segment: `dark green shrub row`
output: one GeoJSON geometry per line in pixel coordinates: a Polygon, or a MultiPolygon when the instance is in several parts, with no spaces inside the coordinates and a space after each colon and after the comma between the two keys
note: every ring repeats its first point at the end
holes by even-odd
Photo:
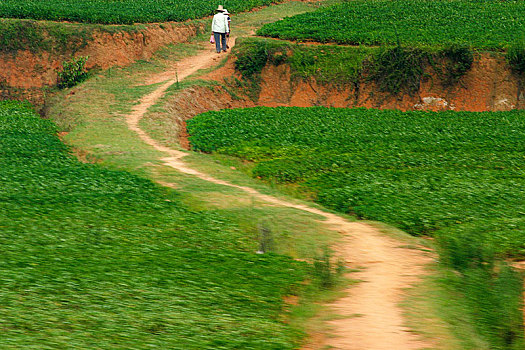
{"type": "Polygon", "coordinates": [[[305,276],[306,266],[289,258],[270,253],[262,255],[254,254],[258,244],[226,216],[216,211],[190,212],[174,192],[161,188],[149,181],[127,173],[107,170],[99,166],[79,163],[55,135],[56,127],[48,120],[41,119],[26,105],[13,102],[0,102],[0,282],[0,322],[1,326],[0,349],[60,348],[141,349],[295,349],[300,334],[282,321],[283,295],[290,293],[305,276]]]}
{"type": "MultiPolygon", "coordinates": [[[[0,17],[58,21],[68,21],[90,23],[113,24],[129,24],[173,21],[180,22],[190,19],[197,19],[211,15],[217,7],[218,3],[206,0],[122,0],[118,1],[104,0],[36,0],[31,1],[3,0],[0,4],[0,17]]],[[[268,5],[279,1],[271,0],[228,0],[225,4],[229,11],[237,12],[246,11],[259,6],[268,5]]]]}
{"type": "Polygon", "coordinates": [[[295,40],[312,40],[320,42],[333,42],[341,44],[367,45],[395,44],[399,43],[409,46],[438,46],[454,44],[468,44],[475,48],[486,49],[503,49],[518,40],[522,40],[525,32],[525,2],[518,0],[502,1],[485,1],[463,0],[442,1],[406,0],[395,1],[379,0],[359,0],[344,3],[312,12],[290,17],[274,23],[267,24],[258,31],[258,35],[295,40]]]}

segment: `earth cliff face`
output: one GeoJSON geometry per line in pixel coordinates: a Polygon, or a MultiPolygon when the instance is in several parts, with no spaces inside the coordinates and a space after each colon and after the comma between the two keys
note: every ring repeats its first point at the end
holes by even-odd
{"type": "MultiPolygon", "coordinates": [[[[511,71],[502,55],[487,53],[478,54],[470,70],[462,77],[458,83],[450,87],[443,86],[431,67],[427,67],[417,93],[411,95],[405,94],[393,95],[380,91],[374,83],[361,79],[358,84],[321,84],[313,78],[305,80],[292,78],[290,66],[283,64],[277,66],[269,64],[262,71],[258,97],[254,104],[268,106],[313,106],[382,108],[406,110],[432,110],[501,111],[525,108],[525,93],[523,89],[524,83],[515,75],[511,71]]],[[[39,106],[44,103],[45,89],[56,84],[57,74],[63,62],[74,56],[89,56],[87,68],[95,68],[107,69],[114,66],[126,66],[137,60],[150,58],[154,52],[166,45],[184,42],[204,30],[205,23],[173,23],[151,24],[132,31],[124,31],[105,32],[95,29],[84,46],[75,50],[58,53],[49,51],[33,52],[26,50],[0,54],[0,98],[15,98],[28,99],[39,106]]],[[[233,76],[241,78],[234,70],[233,56],[226,66],[205,78],[229,85],[226,80],[233,76]]]]}
{"type": "Polygon", "coordinates": [[[66,50],[60,53],[48,51],[34,52],[27,50],[20,50],[9,53],[0,53],[0,98],[21,98],[28,99],[36,104],[42,104],[44,97],[43,88],[56,85],[57,81],[57,73],[61,68],[62,62],[70,60],[72,56],[90,56],[86,65],[88,69],[95,68],[107,69],[114,66],[126,66],[138,60],[150,58],[154,52],[169,44],[185,42],[205,29],[205,23],[165,23],[161,24],[149,24],[143,28],[132,31],[121,31],[109,32],[94,30],[91,36],[83,46],[75,50],[66,50]]]}
{"type": "Polygon", "coordinates": [[[525,108],[525,93],[518,77],[511,72],[503,57],[499,57],[488,54],[481,54],[474,62],[471,69],[453,86],[444,88],[429,66],[423,77],[419,91],[413,95],[401,94],[394,96],[388,93],[380,92],[374,83],[361,80],[358,89],[351,83],[345,86],[338,86],[327,84],[320,84],[313,79],[292,81],[289,66],[285,65],[274,66],[269,64],[262,70],[261,90],[258,101],[258,105],[273,106],[297,106],[358,107],[409,110],[430,110],[434,111],[445,110],[478,111],[505,111],[525,108]]]}

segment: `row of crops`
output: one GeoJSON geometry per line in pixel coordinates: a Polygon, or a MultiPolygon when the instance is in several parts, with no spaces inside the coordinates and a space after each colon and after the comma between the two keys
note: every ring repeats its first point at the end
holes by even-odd
{"type": "Polygon", "coordinates": [[[41,119],[26,105],[13,102],[0,102],[0,321],[1,326],[0,349],[38,348],[43,349],[73,348],[78,349],[294,349],[297,333],[281,321],[282,297],[293,285],[304,279],[305,265],[288,258],[270,254],[260,255],[253,253],[256,247],[232,221],[216,211],[190,212],[174,193],[158,187],[149,181],[127,173],[107,170],[99,166],[79,163],[55,135],[57,129],[50,121],[41,119]]]}
{"type": "Polygon", "coordinates": [[[462,277],[453,283],[467,296],[468,306],[479,332],[487,338],[491,349],[522,349],[521,280],[511,269],[500,266],[494,271],[495,266],[508,257],[525,257],[525,113],[520,111],[484,113],[460,112],[403,112],[392,110],[340,109],[316,107],[312,108],[258,108],[207,112],[187,122],[193,149],[206,152],[215,152],[253,161],[252,175],[274,183],[294,185],[325,206],[363,218],[389,223],[416,235],[425,234],[435,236],[440,244],[441,262],[461,272],[462,277]]]}
{"type": "Polygon", "coordinates": [[[212,14],[219,4],[223,4],[231,12],[241,12],[260,6],[278,2],[274,0],[230,0],[220,1],[198,0],[121,0],[117,1],[111,0],[34,0],[30,1],[10,0],[1,0],[0,5],[0,17],[58,21],[69,21],[89,23],[114,24],[124,24],[178,21],[201,18],[212,14]]]}
{"type": "Polygon", "coordinates": [[[452,44],[467,44],[479,49],[502,49],[517,41],[524,40],[525,34],[525,2],[520,0],[498,1],[456,0],[433,1],[415,0],[400,0],[396,1],[380,0],[358,0],[344,3],[288,18],[264,26],[258,31],[259,35],[296,40],[312,40],[322,42],[335,42],[340,44],[371,45],[402,43],[411,46],[418,46],[452,44]]]}
{"type": "Polygon", "coordinates": [[[279,183],[298,183],[306,190],[315,192],[319,202],[326,206],[366,218],[389,222],[413,234],[430,234],[442,230],[459,230],[476,225],[481,233],[491,231],[490,238],[501,253],[525,256],[525,178],[523,174],[525,167],[525,114],[521,112],[500,112],[480,113],[458,112],[407,112],[358,109],[299,108],[251,109],[210,112],[188,121],[191,143],[196,150],[228,154],[254,161],[253,175],[279,183]]]}

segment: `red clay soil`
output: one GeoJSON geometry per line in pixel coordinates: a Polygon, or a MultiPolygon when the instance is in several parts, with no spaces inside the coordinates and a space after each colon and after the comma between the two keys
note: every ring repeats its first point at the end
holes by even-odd
{"type": "Polygon", "coordinates": [[[28,50],[0,54],[0,97],[11,97],[28,98],[33,102],[40,105],[43,101],[42,87],[57,85],[57,72],[62,66],[62,62],[68,60],[73,56],[90,56],[85,67],[90,68],[95,67],[105,69],[115,66],[126,66],[140,59],[148,59],[159,49],[169,44],[185,42],[190,38],[203,31],[205,25],[201,23],[193,24],[172,23],[148,24],[145,29],[135,32],[129,32],[123,31],[112,33],[95,30],[86,46],[74,52],[69,51],[60,54],[46,51],[33,53],[28,50]]]}
{"type": "Polygon", "coordinates": [[[268,65],[263,69],[262,76],[261,92],[259,96],[258,104],[268,106],[293,106],[306,107],[313,106],[342,107],[358,107],[407,110],[431,110],[435,111],[444,110],[469,111],[505,111],[525,108],[525,93],[520,87],[517,77],[512,74],[503,57],[490,54],[483,54],[476,58],[471,69],[461,79],[459,83],[450,88],[444,88],[429,67],[426,73],[427,78],[422,80],[419,92],[411,96],[406,94],[397,96],[393,96],[388,93],[379,92],[376,86],[372,82],[360,81],[360,91],[356,91],[353,85],[339,86],[318,83],[313,79],[306,81],[292,79],[289,66],[285,65],[276,66],[268,65]]]}

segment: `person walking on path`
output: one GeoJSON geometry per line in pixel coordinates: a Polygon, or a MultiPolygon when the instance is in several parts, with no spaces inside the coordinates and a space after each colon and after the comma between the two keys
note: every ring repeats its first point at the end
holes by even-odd
{"type": "Polygon", "coordinates": [[[223,13],[224,9],[222,5],[219,5],[213,18],[212,25],[212,30],[214,37],[216,48],[217,53],[226,52],[227,50],[226,34],[229,32],[228,17],[223,13]]]}
{"type": "Polygon", "coordinates": [[[231,29],[231,21],[230,14],[227,9],[224,9],[223,14],[227,17],[228,25],[228,31],[226,34],[226,48],[229,49],[229,40],[231,29]]]}

